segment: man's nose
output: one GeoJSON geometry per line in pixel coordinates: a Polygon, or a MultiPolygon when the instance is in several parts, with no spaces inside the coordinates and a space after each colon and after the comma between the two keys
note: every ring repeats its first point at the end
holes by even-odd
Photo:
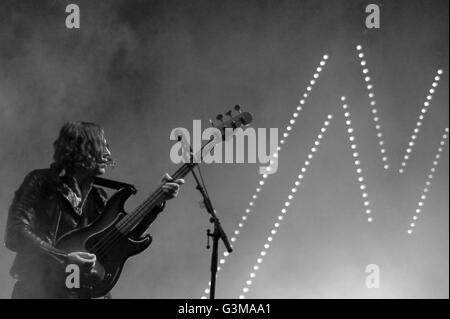
{"type": "Polygon", "coordinates": [[[106,146],[102,155],[102,159],[105,160],[111,156],[111,152],[110,151],[106,146]]]}

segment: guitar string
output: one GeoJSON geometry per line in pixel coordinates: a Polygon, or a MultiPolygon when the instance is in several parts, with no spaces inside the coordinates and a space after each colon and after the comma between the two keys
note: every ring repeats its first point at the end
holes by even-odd
{"type": "MultiPolygon", "coordinates": [[[[116,224],[112,229],[98,240],[98,241],[90,250],[94,253],[100,258],[115,242],[116,240],[125,235],[120,231],[124,229],[120,229],[116,224]]],[[[139,215],[142,210],[147,205],[143,205],[147,202],[144,202],[135,210],[135,214],[139,215]]],[[[159,195],[160,190],[158,189],[152,197],[159,195]]],[[[121,227],[125,227],[129,224],[127,222],[121,227]]],[[[130,222],[135,218],[130,218],[130,222]]]]}
{"type": "Polygon", "coordinates": [[[120,222],[109,231],[104,237],[100,239],[98,244],[94,246],[91,250],[95,253],[100,257],[104,256],[104,252],[105,253],[122,237],[127,236],[126,232],[127,227],[131,226],[136,221],[140,219],[143,214],[141,213],[147,211],[148,207],[152,205],[155,198],[158,198],[162,193],[160,188],[152,196],[152,197],[148,202],[144,202],[145,204],[139,207],[135,211],[132,217],[128,219],[120,225],[119,224],[120,222]]]}
{"type": "MultiPolygon", "coordinates": [[[[117,225],[112,228],[104,237],[99,240],[99,245],[91,250],[100,258],[104,257],[105,253],[116,244],[116,242],[127,235],[123,230],[129,225],[131,225],[135,219],[138,219],[142,212],[148,205],[143,206],[141,211],[136,211],[137,217],[135,218],[134,216],[122,226],[118,227],[117,225]]],[[[162,192],[158,190],[155,196],[159,196],[162,192]]]]}
{"type": "MultiPolygon", "coordinates": [[[[162,195],[160,187],[156,192],[149,197],[149,198],[136,208],[134,213],[130,214],[131,218],[130,216],[124,223],[122,218],[122,223],[118,222],[116,226],[111,229],[104,237],[100,239],[98,243],[91,248],[91,251],[98,253],[99,255],[104,253],[122,236],[126,235],[126,228],[132,225],[144,215],[143,212],[146,212],[149,206],[153,205],[155,199],[162,195]],[[125,229],[125,234],[123,232],[125,229]]],[[[175,177],[181,174],[185,169],[183,165],[174,175],[175,177]]]]}
{"type": "MultiPolygon", "coordinates": [[[[129,231],[133,229],[138,223],[141,218],[143,219],[148,210],[154,203],[155,198],[158,198],[161,194],[162,189],[160,185],[160,188],[146,200],[134,210],[134,212],[129,215],[130,217],[124,222],[120,221],[106,234],[91,248],[91,252],[95,253],[99,258],[103,257],[106,252],[122,237],[128,235],[129,231]],[[133,225],[136,224],[128,231],[126,228],[133,225]]],[[[188,173],[191,168],[189,164],[185,164],[177,170],[173,176],[174,180],[184,176],[188,173]]],[[[212,138],[209,142],[202,146],[200,153],[201,155],[204,148],[208,146],[213,139],[212,138]]],[[[241,123],[243,122],[241,117],[241,123]]]]}
{"type": "MultiPolygon", "coordinates": [[[[112,229],[91,248],[91,252],[97,252],[102,255],[121,237],[128,235],[123,233],[117,227],[113,227],[112,229]]],[[[123,227],[122,230],[136,222],[139,219],[145,214],[147,210],[153,203],[154,198],[161,195],[161,187],[151,196],[139,206],[135,210],[134,212],[130,214],[131,218],[128,218],[126,222],[122,222],[122,226],[118,225],[122,221],[119,221],[116,226],[123,227]]],[[[190,166],[194,167],[197,164],[184,164],[174,173],[173,178],[177,179],[184,176],[188,173],[191,168],[190,166]]],[[[204,148],[208,146],[212,140],[211,140],[203,146],[199,152],[202,154],[204,148]]]]}
{"type": "MultiPolygon", "coordinates": [[[[131,217],[126,220],[119,225],[120,221],[115,225],[121,228],[114,227],[90,249],[93,252],[97,252],[101,254],[105,252],[110,247],[106,247],[109,243],[114,244],[114,241],[124,235],[120,230],[125,230],[125,228],[129,226],[137,220],[143,215],[142,212],[147,209],[149,204],[153,204],[153,200],[157,197],[161,195],[161,188],[160,188],[140,205],[135,209],[134,213],[130,214],[131,217]]],[[[174,175],[174,176],[178,176],[185,169],[185,165],[184,165],[178,169],[174,175]]]]}
{"type": "MultiPolygon", "coordinates": [[[[141,215],[145,215],[146,211],[148,210],[149,206],[153,205],[152,201],[155,199],[151,197],[157,197],[162,194],[160,192],[162,187],[161,185],[157,192],[146,200],[143,204],[142,210],[140,207],[139,209],[141,210],[139,213],[135,212],[136,213],[130,215],[133,216],[129,218],[127,222],[123,222],[124,219],[118,222],[117,226],[122,228],[122,230],[128,231],[132,230],[126,230],[126,226],[127,227],[131,225],[137,220],[145,216],[141,216],[141,215]]],[[[178,179],[182,177],[187,174],[190,169],[188,165],[183,165],[181,168],[176,171],[173,175],[173,179],[178,179]]]]}
{"type": "Polygon", "coordinates": [[[117,237],[121,235],[123,230],[130,225],[138,218],[140,218],[142,212],[147,206],[151,202],[160,195],[160,189],[159,189],[140,205],[135,209],[134,213],[131,214],[129,219],[128,217],[125,223],[123,218],[121,224],[120,221],[91,248],[92,252],[100,253],[101,255],[101,250],[107,248],[106,245],[117,239],[117,237]]]}
{"type": "MultiPolygon", "coordinates": [[[[130,214],[126,221],[123,219],[117,223],[117,225],[113,228],[91,248],[91,251],[95,253],[99,258],[117,242],[122,236],[126,236],[127,234],[132,228],[128,230],[127,228],[132,226],[142,218],[144,217],[148,210],[163,193],[161,187],[156,191],[156,192],[140,205],[136,208],[134,213],[130,214]]],[[[174,179],[177,179],[186,174],[187,174],[190,169],[189,165],[183,165],[173,176],[174,179]]]]}

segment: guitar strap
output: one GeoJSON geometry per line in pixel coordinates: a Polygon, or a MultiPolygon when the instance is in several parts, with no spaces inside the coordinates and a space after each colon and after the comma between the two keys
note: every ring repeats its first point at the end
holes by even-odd
{"type": "Polygon", "coordinates": [[[119,190],[123,188],[131,188],[133,192],[133,194],[137,194],[137,190],[134,185],[109,179],[98,177],[94,177],[94,184],[99,186],[108,188],[116,190],[119,190]]]}

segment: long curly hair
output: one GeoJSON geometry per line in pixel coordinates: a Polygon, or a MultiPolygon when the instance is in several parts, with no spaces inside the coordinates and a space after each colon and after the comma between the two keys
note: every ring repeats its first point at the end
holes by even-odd
{"type": "Polygon", "coordinates": [[[78,121],[70,121],[63,125],[61,129],[58,137],[53,144],[54,148],[54,153],[52,166],[58,170],[72,171],[78,168],[94,169],[102,164],[110,165],[114,165],[114,162],[109,151],[109,147],[103,129],[96,124],[88,122],[78,121]]]}

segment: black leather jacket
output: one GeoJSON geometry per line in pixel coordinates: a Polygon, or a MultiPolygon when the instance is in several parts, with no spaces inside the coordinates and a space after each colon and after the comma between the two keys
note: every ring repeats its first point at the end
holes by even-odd
{"type": "MultiPolygon", "coordinates": [[[[5,240],[6,247],[17,254],[10,272],[13,277],[21,281],[31,280],[35,282],[44,280],[51,272],[53,267],[59,267],[67,262],[67,253],[55,248],[55,244],[62,235],[76,228],[86,226],[102,213],[108,195],[102,188],[92,187],[82,203],[76,198],[71,176],[62,176],[54,168],[45,169],[35,170],[28,174],[20,187],[16,192],[9,210],[5,240]]],[[[133,231],[133,236],[141,236],[148,226],[145,221],[133,231]]],[[[164,205],[157,209],[162,210],[164,205]]]]}

